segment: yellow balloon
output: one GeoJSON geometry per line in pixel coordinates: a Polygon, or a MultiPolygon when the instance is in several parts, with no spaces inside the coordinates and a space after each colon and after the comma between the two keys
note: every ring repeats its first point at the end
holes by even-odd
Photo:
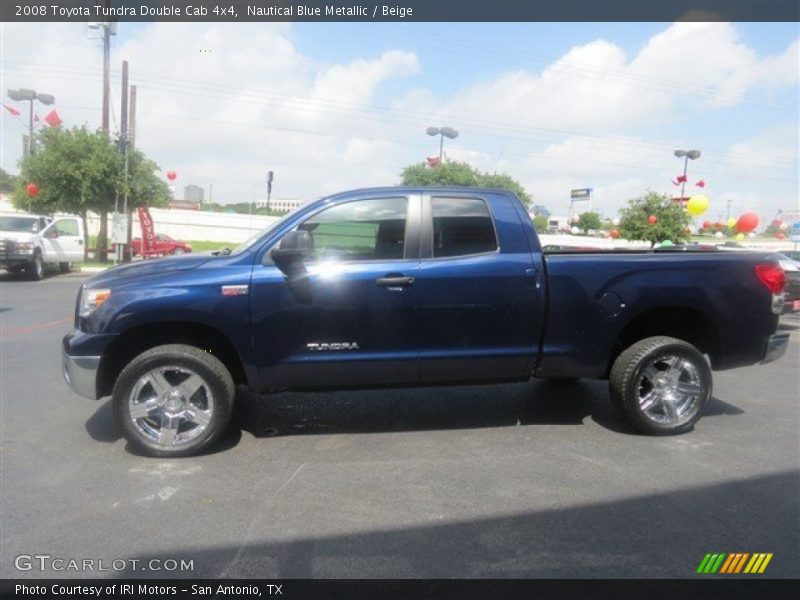
{"type": "Polygon", "coordinates": [[[734,228],[737,222],[738,221],[734,218],[732,217],[727,220],[726,224],[728,228],[734,228]]]}
{"type": "Polygon", "coordinates": [[[745,235],[742,233],[738,233],[736,236],[736,240],[739,241],[741,241],[745,239],[745,235]]]}
{"type": "Polygon", "coordinates": [[[709,199],[703,195],[695,195],[690,198],[687,204],[687,212],[693,216],[699,216],[707,211],[709,204],[709,199]]]}

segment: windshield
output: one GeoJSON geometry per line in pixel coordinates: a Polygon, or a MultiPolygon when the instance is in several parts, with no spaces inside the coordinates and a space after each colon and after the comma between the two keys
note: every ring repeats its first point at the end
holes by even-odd
{"type": "Polygon", "coordinates": [[[0,217],[0,231],[26,232],[35,233],[39,231],[38,219],[34,218],[26,217],[2,216],[4,217],[0,217]]]}

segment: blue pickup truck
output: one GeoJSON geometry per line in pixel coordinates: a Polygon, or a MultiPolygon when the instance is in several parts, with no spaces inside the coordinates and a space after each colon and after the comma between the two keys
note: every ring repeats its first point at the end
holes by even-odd
{"type": "Polygon", "coordinates": [[[289,215],[236,248],[216,253],[150,260],[117,267],[87,279],[78,295],[74,330],[63,339],[63,371],[74,392],[93,399],[111,395],[117,424],[128,440],[141,451],[152,456],[192,456],[213,444],[230,420],[237,384],[257,392],[524,381],[533,378],[608,378],[612,402],[636,430],[650,434],[671,434],[690,430],[702,413],[712,392],[712,371],[776,360],[785,352],[789,334],[776,332],[783,299],[784,274],[775,257],[768,253],[691,252],[680,247],[638,252],[568,252],[544,254],[528,214],[514,193],[494,189],[385,187],[347,192],[320,199],[289,215]]]}

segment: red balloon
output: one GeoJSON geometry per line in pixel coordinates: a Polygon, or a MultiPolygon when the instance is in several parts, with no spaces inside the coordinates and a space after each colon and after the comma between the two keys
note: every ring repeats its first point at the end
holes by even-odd
{"type": "Polygon", "coordinates": [[[759,221],[758,216],[754,213],[746,213],[740,216],[736,224],[736,230],[740,233],[748,233],[754,231],[758,225],[759,221]]]}
{"type": "Polygon", "coordinates": [[[781,231],[777,231],[779,232],[776,232],[775,237],[780,240],[781,240],[785,238],[785,234],[781,231]]]}
{"type": "Polygon", "coordinates": [[[26,192],[28,196],[32,198],[36,197],[39,193],[39,186],[34,183],[30,183],[26,185],[26,192]]]}
{"type": "Polygon", "coordinates": [[[170,171],[166,173],[166,177],[171,181],[174,181],[177,177],[177,175],[175,171],[170,171]]]}
{"type": "Polygon", "coordinates": [[[616,239],[619,238],[620,234],[618,230],[616,229],[612,229],[609,233],[609,234],[612,239],[616,239]]]}
{"type": "Polygon", "coordinates": [[[712,226],[713,225],[711,221],[707,220],[705,220],[702,225],[702,228],[705,230],[710,229],[712,226]]]}
{"type": "Polygon", "coordinates": [[[647,221],[649,225],[654,225],[656,224],[658,220],[656,216],[654,215],[650,215],[649,217],[648,215],[647,221]]]}

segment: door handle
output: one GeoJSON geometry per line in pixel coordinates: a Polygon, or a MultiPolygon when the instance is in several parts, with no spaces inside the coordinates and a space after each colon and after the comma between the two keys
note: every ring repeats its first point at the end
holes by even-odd
{"type": "Polygon", "coordinates": [[[78,239],[77,241],[78,245],[83,245],[83,241],[82,239],[78,239]]]}
{"type": "Polygon", "coordinates": [[[376,285],[389,288],[406,288],[414,285],[415,279],[413,276],[387,276],[376,279],[376,285]]]}

